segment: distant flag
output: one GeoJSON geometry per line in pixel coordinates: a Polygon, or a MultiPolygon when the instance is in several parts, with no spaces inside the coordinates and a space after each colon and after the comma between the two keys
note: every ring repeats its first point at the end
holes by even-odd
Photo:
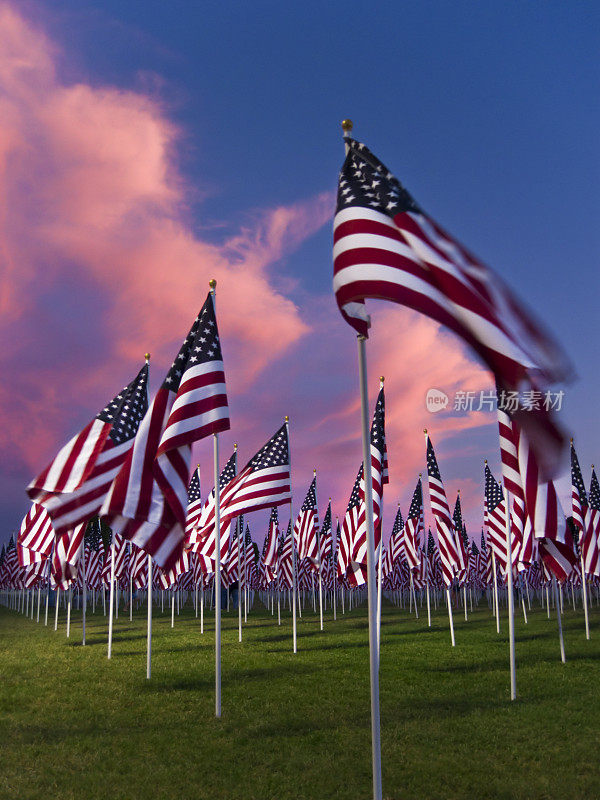
{"type": "Polygon", "coordinates": [[[271,510],[267,535],[265,539],[264,549],[262,558],[262,562],[264,566],[272,569],[276,568],[277,558],[277,549],[279,537],[279,527],[278,508],[274,506],[271,510]]]}
{"type": "Polygon", "coordinates": [[[130,451],[141,421],[148,408],[148,365],[145,364],[134,379],[76,436],[67,443],[48,466],[29,485],[27,491],[30,498],[47,509],[57,536],[70,530],[98,513],[114,479],[130,451]]]}
{"type": "Polygon", "coordinates": [[[318,541],[317,533],[318,517],[316,493],[316,474],[311,483],[306,496],[302,504],[297,518],[294,525],[294,534],[298,551],[299,559],[309,558],[318,559],[318,541]]]}
{"type": "Polygon", "coordinates": [[[103,506],[102,513],[113,529],[147,551],[164,570],[168,571],[181,555],[186,520],[187,494],[192,443],[212,434],[227,430],[230,426],[222,355],[215,314],[213,297],[210,292],[203,306],[141,424],[135,440],[103,506]]]}
{"type": "Polygon", "coordinates": [[[419,565],[419,551],[421,533],[424,527],[423,522],[423,502],[421,477],[419,477],[414,491],[406,521],[404,524],[404,539],[405,555],[409,568],[414,571],[418,569],[419,565]]]}
{"type": "Polygon", "coordinates": [[[193,530],[199,520],[202,509],[202,505],[200,479],[200,468],[198,464],[192,475],[188,488],[187,507],[186,511],[185,534],[185,539],[188,543],[193,530]]]}
{"type": "MultiPolygon", "coordinates": [[[[215,518],[215,488],[213,487],[202,508],[199,518],[189,534],[188,545],[192,551],[197,553],[205,572],[213,572],[216,553],[215,518]]],[[[219,486],[220,496],[225,488],[237,474],[237,450],[236,448],[226,463],[219,476],[219,486]]],[[[230,524],[220,519],[220,552],[221,560],[225,559],[229,547],[230,531],[230,524]]]]}
{"type": "Polygon", "coordinates": [[[448,588],[452,583],[454,574],[458,566],[458,559],[453,521],[452,521],[444,487],[432,444],[430,438],[426,434],[428,483],[431,508],[435,519],[438,536],[438,543],[442,566],[444,583],[448,588]]]}
{"type": "MultiPolygon", "coordinates": [[[[594,469],[592,466],[592,472],[589,496],[590,537],[595,537],[597,551],[600,546],[600,486],[594,469]]],[[[596,575],[600,574],[600,560],[597,559],[593,572],[596,575]]],[[[592,543],[589,549],[593,549],[592,543]]]]}
{"type": "Polygon", "coordinates": [[[229,482],[222,492],[220,502],[220,516],[222,525],[242,514],[287,503],[291,497],[291,485],[289,447],[286,422],[250,460],[235,478],[229,482]]]}
{"type": "Polygon", "coordinates": [[[453,515],[454,528],[455,534],[456,548],[458,559],[458,578],[461,583],[465,581],[467,575],[468,565],[468,549],[463,538],[463,526],[462,511],[460,499],[460,492],[458,492],[453,515]]]}
{"type": "Polygon", "coordinates": [[[572,514],[574,524],[578,532],[580,546],[584,564],[585,573],[590,576],[600,574],[598,543],[598,538],[593,525],[591,512],[576,452],[571,440],[571,472],[572,494],[572,514]]]}
{"type": "MultiPolygon", "coordinates": [[[[366,582],[367,562],[367,544],[365,490],[363,467],[361,463],[342,526],[343,558],[350,585],[361,585],[366,582]]],[[[381,538],[383,499],[383,486],[389,482],[387,451],[385,432],[385,399],[383,386],[381,386],[376,403],[370,434],[370,442],[375,550],[380,546],[381,538]]]]}
{"type": "Polygon", "coordinates": [[[322,526],[319,535],[319,558],[321,563],[325,563],[332,553],[333,542],[332,531],[332,521],[331,500],[329,500],[328,506],[324,517],[322,526]]]}

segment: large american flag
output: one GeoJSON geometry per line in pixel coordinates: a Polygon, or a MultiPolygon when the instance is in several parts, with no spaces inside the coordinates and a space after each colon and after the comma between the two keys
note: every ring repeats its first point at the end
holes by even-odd
{"type": "Polygon", "coordinates": [[[430,438],[426,434],[428,483],[431,508],[435,519],[438,538],[438,543],[442,566],[443,578],[447,588],[451,585],[456,571],[459,565],[454,532],[454,526],[452,521],[444,487],[432,444],[430,438]]]}
{"type": "MultiPolygon", "coordinates": [[[[365,298],[386,299],[415,309],[452,329],[476,350],[504,388],[532,386],[537,379],[552,383],[571,376],[571,367],[562,350],[532,317],[499,278],[423,211],[396,178],[362,143],[346,137],[347,155],[340,174],[334,229],[334,289],[340,312],[359,334],[367,335],[369,320],[364,303],[365,298]]],[[[565,438],[544,409],[536,413],[521,413],[519,423],[528,430],[539,460],[550,471],[555,470],[565,438]]]]}
{"type": "Polygon", "coordinates": [[[284,423],[259,451],[255,454],[237,476],[226,485],[220,497],[220,517],[222,526],[242,514],[281,505],[291,500],[291,488],[290,465],[287,423],[284,423]]]}
{"type": "Polygon", "coordinates": [[[300,559],[309,558],[314,559],[318,559],[318,539],[317,535],[318,517],[316,493],[316,474],[311,483],[306,496],[302,505],[294,526],[294,534],[300,559]]]}
{"type": "Polygon", "coordinates": [[[47,468],[30,483],[27,491],[30,498],[47,509],[57,536],[86,521],[98,513],[114,479],[130,451],[141,421],[148,409],[148,365],[145,364],[134,379],[115,396],[86,428],[63,447],[47,468]]]}
{"type": "Polygon", "coordinates": [[[580,467],[576,452],[571,440],[571,472],[572,494],[572,511],[573,521],[579,533],[581,552],[583,558],[585,573],[589,576],[600,574],[600,570],[597,535],[592,524],[591,513],[580,467]]]}
{"type": "Polygon", "coordinates": [[[102,507],[102,513],[113,529],[149,553],[167,572],[179,558],[183,545],[187,505],[187,493],[192,443],[212,434],[228,430],[230,425],[222,355],[215,314],[213,296],[210,292],[203,306],[141,424],[133,446],[113,483],[109,494],[102,507]]]}

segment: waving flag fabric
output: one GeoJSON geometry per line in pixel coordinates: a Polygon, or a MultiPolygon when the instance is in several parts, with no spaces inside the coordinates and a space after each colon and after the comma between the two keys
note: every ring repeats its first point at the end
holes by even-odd
{"type": "Polygon", "coordinates": [[[421,478],[419,477],[416,487],[414,491],[406,521],[404,525],[404,541],[405,555],[409,568],[414,571],[418,569],[420,560],[419,551],[421,533],[424,527],[423,522],[423,503],[421,478]]]}
{"type": "MultiPolygon", "coordinates": [[[[340,174],[336,214],[334,222],[334,291],[342,315],[359,334],[367,335],[369,322],[364,303],[365,298],[386,299],[412,308],[434,319],[453,330],[476,351],[495,375],[499,384],[507,389],[563,380],[571,376],[572,369],[562,350],[533,318],[498,277],[423,211],[396,178],[362,143],[347,136],[347,155],[340,174]]],[[[556,468],[564,438],[547,412],[543,409],[538,412],[521,413],[520,420],[537,452],[539,463],[550,471],[556,468]]]]}
{"type": "Polygon", "coordinates": [[[572,513],[574,525],[579,533],[580,538],[579,542],[583,559],[586,574],[592,576],[600,573],[597,535],[594,531],[588,499],[576,452],[571,440],[571,472],[572,494],[572,513]]]}
{"type": "MultiPolygon", "coordinates": [[[[590,536],[595,540],[596,554],[600,547],[600,486],[594,469],[592,467],[592,472],[589,495],[590,536]]],[[[597,575],[600,574],[600,560],[597,556],[593,574],[597,575]]],[[[592,561],[590,561],[590,574],[592,571],[592,561]]],[[[594,546],[592,542],[589,549],[593,549],[594,546]]],[[[586,572],[589,571],[586,564],[586,572]]]]}
{"type": "Polygon", "coordinates": [[[318,559],[318,545],[317,536],[318,516],[316,494],[316,475],[312,481],[297,518],[294,527],[294,534],[300,559],[309,558],[318,559]]]}
{"type": "Polygon", "coordinates": [[[29,511],[22,522],[17,539],[17,549],[20,566],[26,566],[43,561],[49,557],[55,537],[51,519],[47,511],[43,506],[33,503],[29,511]]]}
{"type": "Polygon", "coordinates": [[[148,367],[146,363],[134,379],[116,395],[88,426],[63,447],[48,467],[30,483],[27,492],[31,499],[47,509],[57,536],[96,515],[99,511],[113,481],[131,448],[140,423],[148,408],[147,384],[148,380],[148,367]]]}
{"type": "MultiPolygon", "coordinates": [[[[243,469],[223,490],[220,501],[220,511],[221,523],[225,524],[239,515],[270,507],[282,505],[291,499],[291,486],[289,448],[287,427],[285,423],[250,460],[243,469]]],[[[202,536],[203,530],[198,535],[202,536]]]]}
{"type": "Polygon", "coordinates": [[[203,306],[141,424],[134,442],[102,508],[102,514],[114,530],[132,541],[151,555],[168,572],[182,552],[187,509],[189,470],[192,443],[211,434],[227,430],[230,426],[222,356],[212,297],[210,292],[203,306]]]}
{"type": "MultiPolygon", "coordinates": [[[[215,518],[215,488],[213,488],[202,508],[199,518],[189,533],[188,546],[197,556],[204,572],[214,572],[214,568],[216,553],[215,518]]],[[[221,494],[224,489],[237,474],[237,452],[235,448],[219,476],[219,490],[221,494]]],[[[223,562],[229,549],[230,533],[230,524],[221,520],[220,529],[220,557],[223,562]]]]}
{"type": "Polygon", "coordinates": [[[432,443],[427,435],[427,466],[429,491],[431,508],[435,519],[438,538],[438,545],[440,554],[445,585],[449,587],[459,566],[453,522],[450,516],[450,512],[444,487],[432,443]]]}

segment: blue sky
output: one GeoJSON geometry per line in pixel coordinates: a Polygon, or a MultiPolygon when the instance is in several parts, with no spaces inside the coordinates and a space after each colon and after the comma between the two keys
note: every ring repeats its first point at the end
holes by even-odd
{"type": "MultiPolygon", "coordinates": [[[[106,88],[148,99],[162,124],[173,126],[164,158],[169,182],[177,185],[176,209],[168,211],[191,237],[223,253],[240,234],[256,244],[267,211],[313,205],[316,198],[334,192],[343,154],[340,119],[353,118],[356,134],[388,165],[430,214],[501,274],[557,336],[575,363],[579,382],[567,388],[561,420],[573,432],[586,481],[600,444],[596,418],[599,393],[597,315],[598,302],[599,206],[597,133],[600,123],[597,61],[599,11],[596,4],[544,2],[296,3],[202,3],[154,0],[92,3],[85,0],[12,3],[12,7],[32,30],[43,33],[56,71],[54,87],[84,86],[98,97],[106,88]]],[[[331,223],[324,219],[287,238],[268,264],[268,286],[295,305],[298,316],[311,330],[268,358],[247,381],[237,403],[245,424],[232,438],[247,436],[247,457],[293,403],[312,404],[321,415],[353,402],[356,381],[353,335],[338,316],[331,290],[331,223]],[[274,424],[258,417],[266,402],[274,424]]],[[[54,359],[76,335],[81,364],[109,338],[91,326],[89,309],[97,309],[99,327],[107,326],[103,310],[111,305],[110,291],[90,281],[75,259],[53,275],[27,323],[37,338],[46,337],[54,359]]],[[[58,404],[52,434],[40,449],[40,469],[64,441],[100,407],[138,366],[121,357],[113,384],[89,386],[73,410],[64,400],[58,404]]],[[[441,474],[481,482],[481,460],[495,445],[493,426],[472,425],[467,431],[448,430],[436,448],[448,461],[441,474]]],[[[32,461],[6,447],[1,454],[5,495],[0,513],[5,541],[27,509],[24,495],[17,494],[35,472],[32,461]]],[[[322,498],[332,492],[342,515],[360,455],[359,433],[343,452],[347,463],[326,465],[325,476],[343,473],[346,489],[323,485],[322,498]]],[[[383,369],[398,376],[388,392],[388,408],[401,401],[400,380],[418,381],[416,370],[403,375],[405,337],[399,337],[398,356],[383,369]]],[[[424,465],[424,447],[421,465],[411,462],[389,499],[389,528],[397,496],[407,505],[414,486],[413,474],[424,465]]],[[[315,452],[309,435],[297,459],[300,493],[308,485],[315,452]]],[[[172,350],[184,335],[206,292],[201,288],[187,318],[172,323],[172,350]]],[[[10,319],[1,329],[5,350],[19,335],[21,320],[10,319]]],[[[473,503],[466,508],[471,531],[475,536],[480,513],[473,503]]],[[[299,436],[315,428],[299,408],[299,436]]],[[[11,99],[14,86],[0,75],[0,93],[11,99]]],[[[5,415],[21,400],[22,385],[8,399],[5,415]]],[[[156,364],[158,372],[168,363],[162,352],[156,364]]],[[[390,463],[404,460],[404,453],[391,453],[390,463]]],[[[422,421],[415,419],[415,437],[421,436],[422,421]]],[[[380,306],[373,303],[375,330],[380,306]]],[[[28,178],[36,184],[35,166],[28,178]]]]}

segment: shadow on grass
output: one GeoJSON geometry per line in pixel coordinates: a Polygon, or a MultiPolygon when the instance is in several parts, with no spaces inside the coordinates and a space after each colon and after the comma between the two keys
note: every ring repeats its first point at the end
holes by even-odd
{"type": "MultiPolygon", "coordinates": [[[[298,664],[288,665],[276,664],[271,669],[262,668],[239,670],[224,673],[222,677],[225,682],[234,680],[238,682],[255,682],[272,681],[275,675],[279,681],[282,677],[292,678],[309,675],[322,670],[315,666],[298,664]]],[[[162,693],[174,691],[193,691],[214,689],[215,683],[214,674],[207,677],[193,676],[171,680],[161,678],[152,680],[142,685],[142,689],[147,693],[162,693]]]]}

